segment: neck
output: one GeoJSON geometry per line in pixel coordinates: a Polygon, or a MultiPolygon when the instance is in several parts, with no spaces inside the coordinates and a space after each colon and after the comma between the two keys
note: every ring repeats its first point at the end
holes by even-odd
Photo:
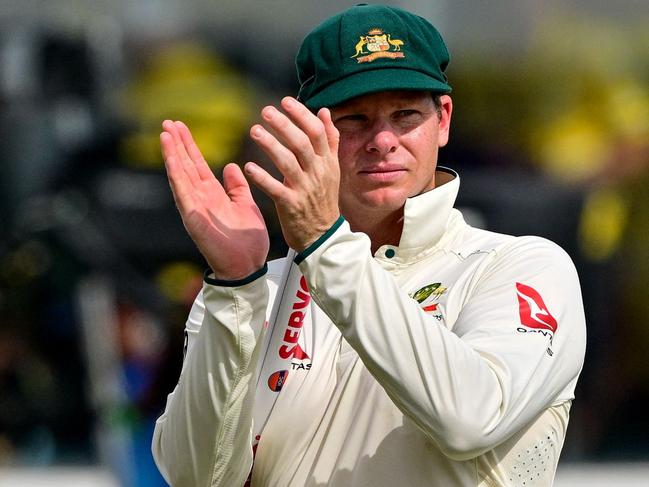
{"type": "Polygon", "coordinates": [[[400,240],[403,227],[404,216],[403,207],[399,209],[388,213],[383,212],[369,213],[365,211],[355,219],[353,213],[344,215],[349,224],[353,232],[364,232],[370,238],[371,244],[371,251],[373,255],[381,245],[390,245],[397,246],[400,240]]]}

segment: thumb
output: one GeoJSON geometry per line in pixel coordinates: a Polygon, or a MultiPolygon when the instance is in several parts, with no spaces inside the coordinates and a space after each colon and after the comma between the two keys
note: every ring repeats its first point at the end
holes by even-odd
{"type": "Polygon", "coordinates": [[[229,163],[223,168],[223,186],[229,198],[234,202],[249,202],[253,200],[249,185],[241,169],[237,164],[229,163]]]}

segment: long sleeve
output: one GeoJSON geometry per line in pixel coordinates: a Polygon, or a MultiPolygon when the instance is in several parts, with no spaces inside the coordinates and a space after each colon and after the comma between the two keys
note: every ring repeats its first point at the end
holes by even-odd
{"type": "MultiPolygon", "coordinates": [[[[367,237],[350,231],[345,222],[298,258],[313,298],[334,323],[399,409],[410,418],[452,459],[461,460],[475,457],[495,447],[530,422],[548,407],[569,401],[583,361],[585,342],[585,326],[578,279],[571,261],[560,248],[546,240],[529,237],[509,240],[507,244],[466,257],[442,248],[421,265],[435,268],[440,275],[454,266],[460,274],[448,294],[439,319],[426,312],[405,290],[408,272],[398,269],[389,273],[371,256],[367,237]],[[540,303],[531,290],[522,296],[516,283],[543,294],[556,325],[554,331],[521,326],[522,299],[528,307],[540,303]],[[472,258],[478,263],[471,268],[472,258]]],[[[543,314],[547,309],[531,310],[543,314]]]]}
{"type": "Polygon", "coordinates": [[[262,340],[269,293],[265,277],[258,277],[251,282],[229,287],[205,284],[190,313],[185,332],[188,340],[185,359],[179,382],[174,390],[168,397],[165,411],[156,423],[152,445],[155,461],[167,482],[174,486],[202,487],[243,485],[252,465],[252,419],[255,384],[253,378],[262,340]]]}

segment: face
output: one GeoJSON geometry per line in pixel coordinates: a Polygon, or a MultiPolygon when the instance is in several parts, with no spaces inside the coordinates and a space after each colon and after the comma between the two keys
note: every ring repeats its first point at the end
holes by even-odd
{"type": "Polygon", "coordinates": [[[331,112],[333,120],[340,133],[339,160],[341,171],[340,194],[340,207],[345,217],[370,211],[393,212],[402,208],[407,198],[434,188],[438,149],[447,143],[452,106],[451,98],[445,95],[441,97],[442,107],[439,115],[430,93],[413,91],[391,91],[360,96],[333,108],[331,112]]]}

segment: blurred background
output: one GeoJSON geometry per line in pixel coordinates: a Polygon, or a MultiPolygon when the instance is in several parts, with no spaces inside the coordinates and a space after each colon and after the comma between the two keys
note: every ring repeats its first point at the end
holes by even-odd
{"type": "MultiPolygon", "coordinates": [[[[182,360],[182,330],[188,309],[201,284],[203,262],[185,233],[170,195],[157,143],[163,118],[185,120],[217,175],[226,162],[266,161],[246,136],[261,107],[297,90],[293,60],[302,37],[326,17],[357,2],[341,1],[237,0],[60,0],[53,2],[0,0],[0,377],[0,485],[164,486],[149,454],[153,424],[177,380],[182,360]]],[[[463,179],[458,204],[473,225],[517,235],[538,234],[554,240],[568,251],[579,269],[588,325],[588,348],[556,485],[629,485],[649,479],[649,325],[649,256],[649,3],[643,0],[490,0],[406,0],[389,2],[427,17],[442,31],[453,57],[448,71],[455,104],[451,144],[440,153],[441,163],[459,171],[463,179]]],[[[271,259],[286,252],[270,201],[257,194],[272,235],[271,259]]]]}

